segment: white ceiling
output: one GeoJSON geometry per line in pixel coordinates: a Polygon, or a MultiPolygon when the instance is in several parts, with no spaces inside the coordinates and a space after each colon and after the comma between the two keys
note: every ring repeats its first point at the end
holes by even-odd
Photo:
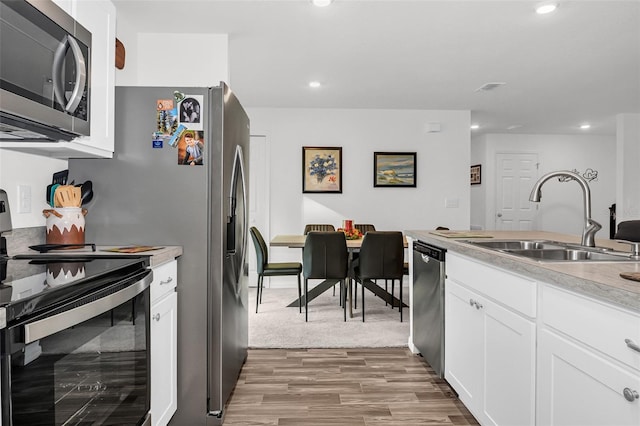
{"type": "Polygon", "coordinates": [[[119,17],[135,20],[142,32],[225,33],[229,35],[230,84],[245,107],[352,108],[471,110],[472,122],[482,126],[477,132],[570,134],[586,132],[578,127],[584,122],[591,122],[591,134],[615,134],[615,115],[621,113],[640,113],[640,0],[597,0],[561,1],[555,14],[536,15],[533,7],[541,1],[517,0],[335,0],[330,7],[316,8],[307,0],[114,0],[119,17]],[[507,83],[492,91],[475,91],[482,85],[494,82],[507,83]],[[324,85],[319,89],[310,89],[307,83],[317,79],[324,85]]]}

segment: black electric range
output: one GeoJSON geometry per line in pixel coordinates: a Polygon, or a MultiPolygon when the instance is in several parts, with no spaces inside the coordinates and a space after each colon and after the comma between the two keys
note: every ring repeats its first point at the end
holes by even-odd
{"type": "Polygon", "coordinates": [[[11,257],[5,256],[0,259],[0,328],[13,320],[49,309],[96,291],[114,282],[136,274],[149,266],[149,257],[98,256],[73,254],[55,253],[30,256],[26,255],[11,257]]]}

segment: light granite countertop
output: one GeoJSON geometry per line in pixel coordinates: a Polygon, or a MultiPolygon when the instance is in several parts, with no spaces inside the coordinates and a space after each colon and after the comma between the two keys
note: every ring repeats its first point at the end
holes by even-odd
{"type": "MultiPolygon", "coordinates": [[[[465,241],[482,241],[484,237],[470,237],[450,238],[437,235],[428,230],[406,230],[405,234],[415,240],[419,240],[484,262],[491,265],[544,282],[557,285],[640,313],[640,282],[628,280],[620,277],[620,272],[640,272],[640,261],[608,262],[541,262],[469,244],[465,241]]],[[[465,231],[491,239],[530,239],[549,240],[570,243],[580,243],[580,237],[563,234],[539,231],[465,231]]],[[[596,238],[596,245],[629,253],[630,246],[613,240],[596,238]]]]}

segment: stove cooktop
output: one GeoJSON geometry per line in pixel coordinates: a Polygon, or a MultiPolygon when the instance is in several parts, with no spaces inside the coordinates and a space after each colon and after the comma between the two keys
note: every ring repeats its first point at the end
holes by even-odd
{"type": "Polygon", "coordinates": [[[88,293],[115,280],[128,276],[148,267],[149,262],[147,257],[117,257],[66,256],[62,254],[38,255],[31,258],[6,258],[0,259],[0,308],[6,309],[6,321],[36,312],[44,308],[88,293]]]}

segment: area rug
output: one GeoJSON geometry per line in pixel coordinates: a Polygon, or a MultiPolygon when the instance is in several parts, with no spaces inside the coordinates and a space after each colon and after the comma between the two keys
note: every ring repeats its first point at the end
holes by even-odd
{"type": "MultiPolygon", "coordinates": [[[[342,308],[339,304],[338,291],[334,297],[330,289],[309,303],[309,322],[305,322],[304,307],[301,314],[297,307],[286,307],[297,298],[297,289],[283,288],[265,288],[263,292],[263,300],[256,315],[255,310],[256,288],[250,288],[249,297],[249,348],[349,348],[404,347],[408,346],[409,328],[409,309],[404,307],[403,322],[400,322],[400,314],[398,308],[393,309],[367,290],[365,308],[365,322],[362,322],[361,309],[361,292],[358,296],[358,309],[354,309],[354,316],[344,321],[342,308]]],[[[404,287],[402,296],[406,305],[408,301],[408,288],[404,287]]]]}

